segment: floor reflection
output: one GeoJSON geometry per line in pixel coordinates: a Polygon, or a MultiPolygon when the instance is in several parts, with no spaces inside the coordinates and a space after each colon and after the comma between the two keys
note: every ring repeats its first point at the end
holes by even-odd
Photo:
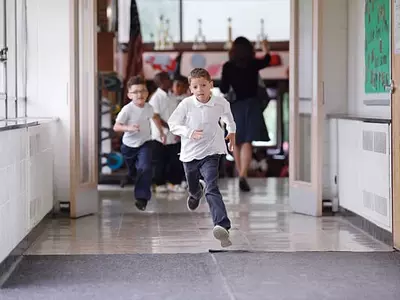
{"type": "MultiPolygon", "coordinates": [[[[100,214],[76,220],[62,219],[49,220],[46,230],[28,250],[28,254],[64,254],[139,253],[191,253],[206,252],[210,249],[219,249],[219,244],[212,236],[212,223],[205,201],[197,212],[188,212],[186,205],[186,195],[169,194],[163,195],[155,195],[149,204],[146,212],[137,211],[132,200],[132,187],[125,188],[102,186],[100,190],[100,214]]],[[[232,223],[231,238],[234,245],[229,249],[238,250],[279,251],[391,251],[391,248],[376,240],[339,217],[326,217],[316,218],[291,213],[288,203],[288,179],[255,179],[250,181],[253,188],[252,193],[239,193],[236,179],[221,180],[221,189],[232,223]]]]}

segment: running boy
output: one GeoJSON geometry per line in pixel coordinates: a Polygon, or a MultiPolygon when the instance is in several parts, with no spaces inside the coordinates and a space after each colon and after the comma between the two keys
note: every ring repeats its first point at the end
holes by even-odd
{"type": "Polygon", "coordinates": [[[212,215],[214,225],[213,234],[216,239],[220,240],[222,248],[232,244],[229,238],[229,231],[231,224],[218,185],[218,173],[220,156],[227,153],[223,130],[219,125],[220,118],[227,126],[228,134],[226,138],[229,142],[229,147],[232,152],[235,142],[236,125],[231,112],[229,102],[222,97],[212,95],[213,83],[209,74],[204,68],[194,68],[188,77],[190,89],[193,95],[184,99],[171,116],[168,122],[171,132],[182,137],[180,159],[183,163],[189,190],[189,196],[187,200],[188,209],[192,211],[197,209],[204,194],[212,215]],[[200,173],[206,182],[199,181],[200,173]]]}
{"type": "Polygon", "coordinates": [[[154,76],[154,81],[158,88],[151,97],[149,103],[153,108],[154,112],[161,121],[166,139],[165,144],[161,142],[160,134],[157,128],[156,122],[151,122],[153,145],[153,180],[156,186],[155,191],[159,193],[170,191],[173,192],[183,193],[187,191],[181,186],[183,174],[183,167],[178,155],[180,148],[179,140],[177,136],[173,135],[170,131],[167,123],[168,119],[176,108],[178,103],[175,99],[170,97],[170,89],[172,85],[172,82],[167,72],[159,72],[154,76]]]}
{"type": "Polygon", "coordinates": [[[130,79],[127,83],[128,97],[131,101],[122,108],[118,115],[113,129],[117,132],[125,132],[122,139],[121,152],[127,164],[129,175],[132,176],[134,168],[136,165],[135,196],[136,200],[135,204],[138,209],[142,211],[146,209],[147,203],[151,197],[152,171],[152,158],[151,135],[150,122],[151,118],[156,124],[161,136],[161,140],[165,142],[165,136],[163,132],[160,119],[155,115],[152,107],[146,102],[148,95],[148,91],[144,79],[138,75],[130,79]]]}

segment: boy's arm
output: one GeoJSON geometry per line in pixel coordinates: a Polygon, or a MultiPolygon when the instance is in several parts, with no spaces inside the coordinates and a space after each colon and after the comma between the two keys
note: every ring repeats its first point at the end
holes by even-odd
{"type": "Polygon", "coordinates": [[[113,130],[116,132],[138,132],[139,130],[139,126],[137,125],[127,125],[120,123],[116,122],[114,126],[113,125],[113,130]]]}
{"type": "Polygon", "coordinates": [[[160,116],[157,113],[156,114],[154,109],[150,104],[149,109],[149,117],[152,118],[153,121],[160,133],[160,137],[163,144],[164,142],[165,144],[166,138],[163,128],[160,116]]]}
{"type": "Polygon", "coordinates": [[[168,125],[166,121],[162,119],[161,120],[160,111],[160,102],[163,101],[165,101],[165,99],[163,100],[159,95],[155,94],[150,98],[149,103],[152,107],[154,111],[154,115],[153,119],[154,121],[156,117],[158,120],[159,121],[155,121],[157,127],[158,127],[157,122],[161,122],[161,125],[166,128],[168,129],[168,125]]]}
{"type": "Polygon", "coordinates": [[[187,126],[184,125],[184,122],[187,111],[185,104],[185,103],[181,102],[171,115],[168,121],[168,124],[171,132],[175,135],[190,138],[194,131],[187,126]]]}
{"type": "Polygon", "coordinates": [[[162,120],[158,114],[153,114],[152,120],[153,120],[160,133],[160,136],[162,143],[165,143],[166,136],[163,130],[162,120]]]}
{"type": "Polygon", "coordinates": [[[224,98],[223,97],[224,105],[224,110],[222,115],[221,116],[221,120],[225,123],[227,128],[228,134],[225,139],[229,141],[228,143],[228,147],[229,151],[234,151],[234,148],[236,144],[236,124],[235,122],[231,111],[229,102],[224,98]]]}
{"type": "Polygon", "coordinates": [[[221,120],[226,124],[228,133],[236,133],[236,124],[235,122],[231,111],[229,102],[224,98],[224,110],[222,115],[221,116],[221,120]]]}
{"type": "Polygon", "coordinates": [[[113,130],[116,132],[138,132],[139,130],[139,126],[137,125],[126,125],[126,124],[128,121],[128,116],[127,111],[123,108],[117,116],[115,124],[114,123],[113,130]]]}

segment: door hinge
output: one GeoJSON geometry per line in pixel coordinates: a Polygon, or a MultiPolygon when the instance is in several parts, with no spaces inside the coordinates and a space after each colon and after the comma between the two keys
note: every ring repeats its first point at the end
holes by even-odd
{"type": "Polygon", "coordinates": [[[393,80],[390,80],[390,84],[389,85],[385,85],[384,87],[386,91],[392,94],[394,93],[396,88],[393,80]]]}

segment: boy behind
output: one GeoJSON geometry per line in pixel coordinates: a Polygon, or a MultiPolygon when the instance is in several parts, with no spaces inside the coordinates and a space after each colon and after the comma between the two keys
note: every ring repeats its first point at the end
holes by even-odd
{"type": "Polygon", "coordinates": [[[190,96],[188,83],[188,79],[185,77],[181,75],[176,75],[173,81],[172,90],[172,95],[176,100],[178,103],[188,96],[190,96]]]}
{"type": "Polygon", "coordinates": [[[176,108],[178,103],[169,93],[172,85],[172,82],[167,72],[161,72],[155,75],[154,81],[158,88],[151,97],[149,103],[153,108],[154,112],[159,118],[162,124],[164,133],[166,136],[166,140],[165,144],[161,142],[160,134],[154,121],[152,123],[153,154],[154,182],[156,185],[156,192],[165,192],[169,191],[182,193],[186,190],[181,186],[183,170],[182,164],[179,160],[178,154],[180,149],[179,137],[172,134],[169,129],[167,122],[168,119],[176,108]]]}
{"type": "Polygon", "coordinates": [[[134,192],[136,200],[135,205],[140,210],[145,210],[148,202],[151,197],[152,171],[152,156],[151,137],[150,120],[152,119],[157,125],[162,141],[165,142],[165,136],[163,132],[160,119],[155,115],[152,107],[146,102],[148,95],[147,87],[143,78],[139,76],[130,78],[127,84],[127,95],[131,102],[125,105],[121,110],[116,118],[116,122],[113,128],[115,132],[124,132],[122,140],[121,151],[128,168],[129,175],[132,176],[134,168],[136,167],[136,179],[134,192]]]}
{"type": "Polygon", "coordinates": [[[187,200],[188,209],[192,211],[197,209],[204,194],[211,212],[214,225],[213,234],[216,239],[220,240],[222,248],[232,244],[229,238],[229,231],[231,225],[218,185],[218,173],[220,156],[227,153],[223,130],[219,125],[220,118],[227,126],[228,134],[226,138],[229,142],[229,147],[232,152],[235,144],[235,136],[236,126],[230,108],[229,102],[222,97],[212,95],[211,90],[213,86],[210,75],[204,68],[194,68],[189,75],[189,86],[193,95],[184,99],[171,116],[168,122],[171,132],[181,137],[181,148],[180,159],[183,163],[189,190],[189,196],[187,200]],[[200,174],[204,178],[204,182],[199,180],[200,174]]]}

